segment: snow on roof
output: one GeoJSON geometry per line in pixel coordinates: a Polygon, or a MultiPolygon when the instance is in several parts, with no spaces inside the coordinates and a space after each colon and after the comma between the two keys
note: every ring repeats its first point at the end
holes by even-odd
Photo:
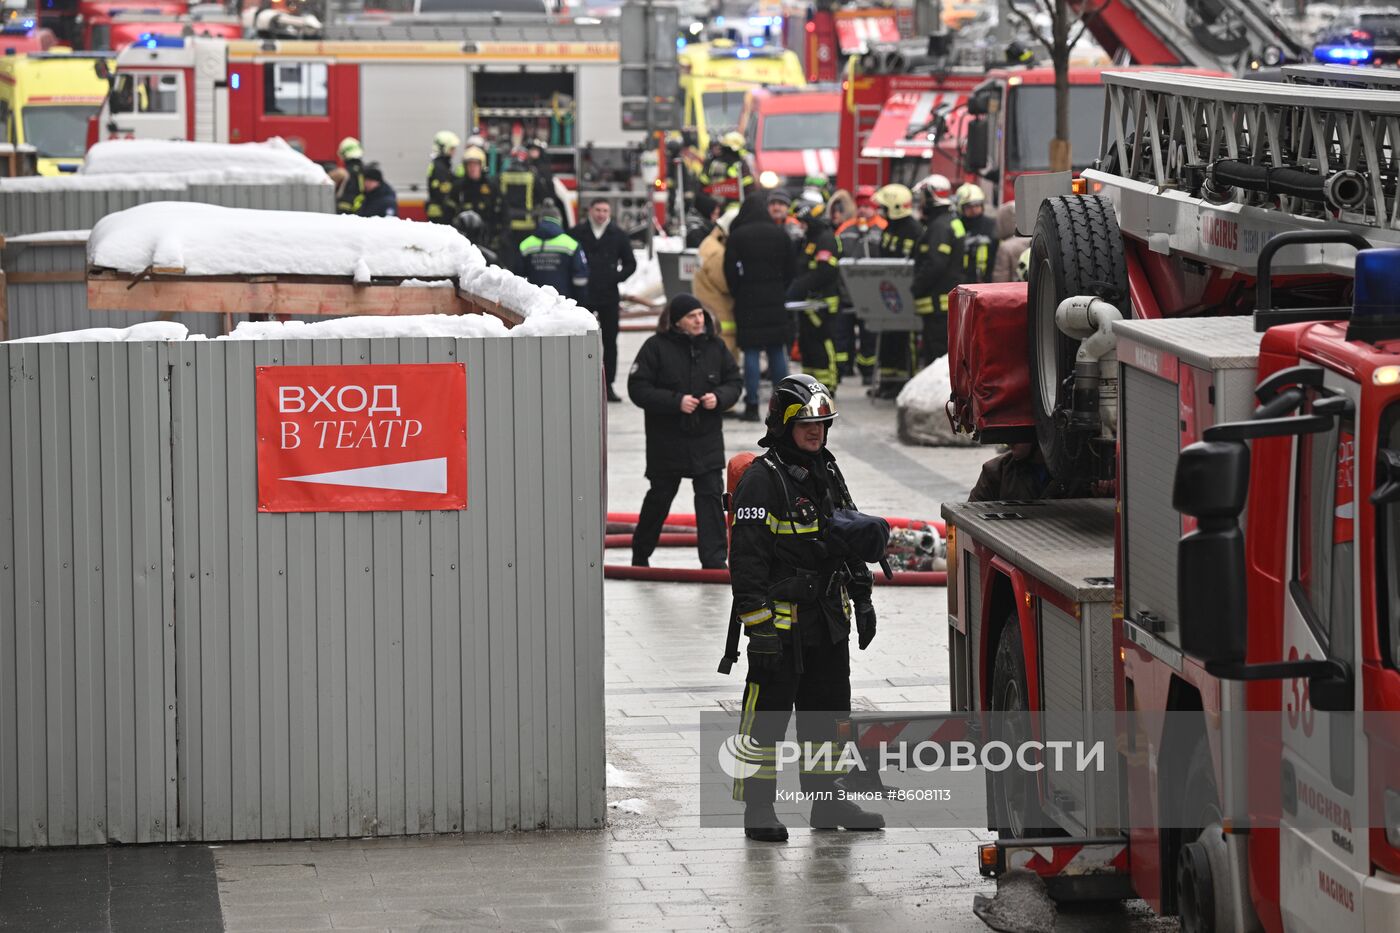
{"type": "Polygon", "coordinates": [[[164,191],[185,191],[189,184],[180,177],[166,174],[146,173],[135,173],[121,176],[87,176],[79,174],[0,178],[0,192],[30,193],[35,192],[68,191],[153,190],[164,191]]]}
{"type": "Polygon", "coordinates": [[[96,176],[156,173],[192,176],[188,183],[284,183],[331,184],[326,171],[278,137],[264,142],[233,144],[196,142],[177,140],[110,140],[97,143],[86,154],[81,174],[96,176]],[[219,177],[222,181],[205,181],[204,177],[219,177]]]}
{"type": "Polygon", "coordinates": [[[5,245],[22,244],[69,244],[74,245],[86,243],[91,232],[87,230],[56,230],[44,232],[5,237],[5,245]]]}
{"type": "MultiPolygon", "coordinates": [[[[531,321],[510,330],[496,317],[473,314],[469,315],[359,316],[311,322],[248,321],[239,323],[232,333],[214,340],[271,340],[405,338],[483,338],[492,337],[573,335],[579,331],[560,327],[557,317],[551,322],[531,321]]],[[[127,328],[98,328],[14,339],[11,343],[123,342],[206,340],[204,334],[190,334],[184,324],[157,321],[137,324],[127,328]]]]}
{"type": "Polygon", "coordinates": [[[452,227],[393,218],[365,218],[349,215],[251,210],[185,202],[153,202],[105,216],[94,227],[88,243],[88,265],[133,274],[152,268],[180,269],[188,276],[251,275],[315,275],[352,278],[361,284],[372,278],[455,279],[462,291],[516,313],[526,320],[512,331],[522,335],[579,334],[598,329],[593,315],[549,288],[541,288],[502,269],[487,265],[479,250],[452,227]]]}
{"type": "Polygon", "coordinates": [[[76,343],[99,342],[127,342],[183,340],[189,335],[185,325],[173,322],[151,321],[136,324],[126,328],[96,328],[53,334],[46,334],[14,339],[9,343],[76,343]]]}

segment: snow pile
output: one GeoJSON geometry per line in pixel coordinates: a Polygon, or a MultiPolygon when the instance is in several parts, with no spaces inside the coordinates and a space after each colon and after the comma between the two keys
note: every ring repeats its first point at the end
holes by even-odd
{"type": "Polygon", "coordinates": [[[64,333],[39,335],[12,340],[11,343],[74,343],[107,342],[174,341],[184,341],[189,334],[185,325],[173,322],[153,321],[140,323],[124,328],[95,328],[64,333]]]}
{"type": "Polygon", "coordinates": [[[284,322],[272,321],[242,322],[226,337],[216,339],[243,340],[344,339],[428,337],[480,338],[509,336],[511,332],[497,317],[473,314],[469,315],[370,316],[359,316],[312,322],[292,321],[284,322]]]}
{"type": "Polygon", "coordinates": [[[39,233],[24,234],[17,236],[5,237],[5,244],[67,244],[74,245],[85,244],[88,240],[91,231],[85,230],[56,230],[39,233]]]}
{"type": "Polygon", "coordinates": [[[619,285],[619,294],[625,297],[650,303],[665,301],[664,288],[659,261],[654,254],[650,255],[646,249],[633,250],[637,266],[635,272],[619,285]]]}
{"type": "Polygon", "coordinates": [[[636,775],[619,768],[607,761],[605,776],[606,786],[610,788],[631,788],[640,786],[640,782],[636,775]]]}
{"type": "Polygon", "coordinates": [[[142,172],[119,176],[87,176],[79,174],[0,178],[0,193],[40,193],[56,191],[129,191],[133,190],[186,191],[189,183],[179,177],[159,173],[142,172]]]}
{"type": "Polygon", "coordinates": [[[112,140],[96,143],[86,154],[81,174],[91,176],[126,175],[137,173],[159,173],[178,176],[188,184],[271,184],[276,183],[331,184],[326,171],[278,137],[264,142],[236,144],[210,143],[169,140],[112,140]]]}
{"type": "Polygon", "coordinates": [[[418,287],[426,280],[455,279],[463,292],[504,308],[526,319],[515,331],[524,336],[581,334],[598,329],[592,314],[550,288],[540,288],[500,268],[487,266],[479,250],[451,227],[393,218],[366,218],[348,215],[252,210],[183,202],[151,202],[109,215],[97,222],[88,243],[88,265],[137,275],[150,268],[181,269],[188,276],[247,275],[293,275],[351,277],[358,284],[370,284],[375,278],[412,279],[418,287]]]}
{"type": "Polygon", "coordinates": [[[896,399],[898,434],[901,441],[907,444],[933,446],[972,446],[976,443],[971,436],[954,433],[946,413],[946,406],[951,397],[951,384],[946,356],[938,359],[922,370],[906,383],[896,399]]]}

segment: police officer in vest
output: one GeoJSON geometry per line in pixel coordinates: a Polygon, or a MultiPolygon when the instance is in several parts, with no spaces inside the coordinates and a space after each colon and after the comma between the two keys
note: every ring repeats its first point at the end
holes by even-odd
{"type": "Polygon", "coordinates": [[[953,212],[951,183],[943,175],[930,175],[916,186],[916,192],[922,195],[922,209],[925,234],[914,255],[915,267],[911,290],[915,299],[915,311],[923,320],[923,337],[920,348],[920,365],[924,367],[948,353],[947,327],[949,292],[963,282],[965,228],[960,217],[953,212]]]}
{"type": "Polygon", "coordinates": [[[719,670],[725,674],[738,655],[738,629],[748,633],[748,671],[741,729],[757,749],[754,775],[735,780],[734,795],[745,802],[745,833],[752,840],[779,842],[789,835],[774,810],[777,789],[776,742],[784,737],[794,706],[797,711],[797,739],[805,745],[800,778],[803,793],[814,795],[810,822],[814,828],[881,829],[884,817],[861,809],[838,789],[840,749],[834,745],[836,718],[850,710],[849,639],[853,615],[862,651],[875,636],[876,621],[871,599],[873,578],[865,563],[882,558],[889,537],[885,520],[856,513],[842,474],[826,445],[829,426],[838,413],[826,387],[806,373],[782,379],[770,397],[766,435],[759,443],[769,450],[748,467],[734,493],[730,564],[734,605],[728,650],[719,670]]]}
{"type": "Polygon", "coordinates": [[[576,300],[581,304],[585,303],[588,283],[588,268],[585,254],[576,240],[563,231],[562,214],[551,199],[536,211],[536,224],[534,232],[520,243],[520,274],[535,285],[552,287],[562,296],[576,300]]]}

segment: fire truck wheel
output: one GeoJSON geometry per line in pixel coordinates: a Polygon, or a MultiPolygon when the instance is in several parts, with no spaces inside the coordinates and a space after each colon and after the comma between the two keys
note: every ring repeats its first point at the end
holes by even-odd
{"type": "MultiPolygon", "coordinates": [[[[992,740],[1006,742],[1013,750],[1031,739],[1028,693],[1023,651],[1018,620],[1014,612],[1003,625],[994,661],[992,676],[991,708],[993,712],[992,740]]],[[[1050,824],[1040,808],[1038,786],[1034,773],[1012,768],[1002,771],[989,773],[989,794],[992,822],[1000,837],[1009,839],[1039,837],[1058,833],[1042,828],[1050,824]]]]}
{"type": "Polygon", "coordinates": [[[1183,802],[1193,816],[1187,823],[1202,829],[1189,828],[1181,831],[1182,844],[1176,860],[1177,906],[1182,933],[1215,933],[1230,927],[1230,874],[1212,763],[1208,745],[1203,738],[1196,745],[1185,774],[1183,802]]]}
{"type": "Polygon", "coordinates": [[[1096,414],[1082,425],[1071,427],[1074,401],[1073,374],[1078,343],[1060,332],[1055,323],[1055,311],[1064,298],[1090,294],[1116,303],[1125,315],[1130,315],[1126,267],[1119,228],[1111,201],[1099,196],[1070,196],[1046,198],[1039,209],[1031,251],[1028,315],[1030,352],[1031,402],[1038,440],[1050,473],[1074,494],[1095,480],[1111,478],[1112,447],[1098,448],[1089,441],[1099,433],[1096,414]]]}

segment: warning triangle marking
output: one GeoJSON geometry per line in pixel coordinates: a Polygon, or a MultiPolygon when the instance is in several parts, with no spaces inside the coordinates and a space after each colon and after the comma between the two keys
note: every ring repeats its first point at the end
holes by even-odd
{"type": "Polygon", "coordinates": [[[378,465],[307,475],[281,478],[286,481],[413,492],[444,494],[447,490],[447,457],[378,465]]]}

